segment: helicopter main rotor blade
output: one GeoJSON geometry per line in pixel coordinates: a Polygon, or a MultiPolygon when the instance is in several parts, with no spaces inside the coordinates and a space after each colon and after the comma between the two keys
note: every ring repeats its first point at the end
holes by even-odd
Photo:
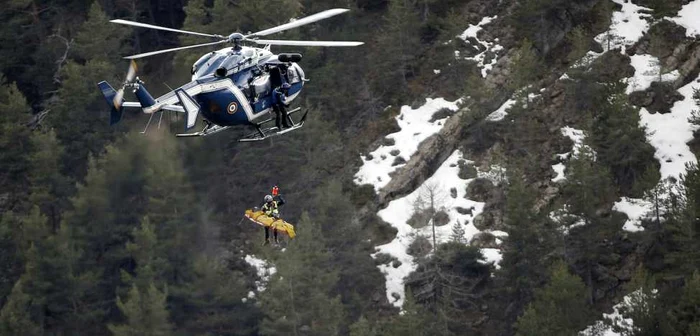
{"type": "Polygon", "coordinates": [[[121,24],[134,26],[147,28],[161,30],[187,34],[203,36],[223,39],[225,36],[209,34],[176,29],[164,27],[148,24],[137,22],[126,20],[118,19],[110,20],[110,22],[121,24]]]}
{"type": "Polygon", "coordinates": [[[312,46],[335,47],[347,47],[358,46],[364,44],[364,42],[344,41],[310,41],[288,40],[262,40],[252,39],[248,41],[264,45],[275,45],[298,46],[312,46]]]}
{"type": "Polygon", "coordinates": [[[348,9],[336,8],[317,13],[285,24],[264,30],[251,34],[244,36],[247,38],[270,35],[271,34],[294,28],[321,20],[340,14],[350,11],[348,9]]]}
{"type": "Polygon", "coordinates": [[[227,40],[223,40],[215,42],[193,45],[168,49],[149,52],[123,57],[126,59],[136,59],[150,56],[175,51],[206,46],[215,45],[229,42],[227,40]]]}

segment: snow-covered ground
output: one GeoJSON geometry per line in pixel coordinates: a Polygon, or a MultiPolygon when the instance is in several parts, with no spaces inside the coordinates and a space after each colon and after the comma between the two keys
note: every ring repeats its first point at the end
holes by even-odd
{"type": "Polygon", "coordinates": [[[609,30],[599,35],[595,38],[603,47],[605,51],[617,48],[621,48],[624,54],[627,46],[633,44],[640,39],[649,27],[649,23],[646,19],[651,15],[644,13],[653,11],[648,8],[636,5],[629,1],[625,0],[612,0],[616,3],[622,6],[621,10],[613,12],[612,21],[609,30]]]}
{"type": "MultiPolygon", "coordinates": [[[[475,61],[481,70],[482,77],[486,77],[488,73],[496,63],[499,57],[494,56],[489,63],[485,63],[486,59],[486,54],[489,52],[496,54],[500,51],[504,49],[501,45],[497,44],[498,40],[497,38],[494,42],[480,40],[477,36],[478,32],[482,30],[484,25],[488,24],[498,17],[496,16],[492,17],[485,17],[476,25],[471,24],[461,35],[457,36],[467,43],[471,44],[469,39],[472,38],[485,49],[483,51],[472,57],[465,57],[465,59],[469,59],[475,61]]],[[[455,57],[460,57],[459,51],[455,51],[455,57]]]]}
{"type": "Polygon", "coordinates": [[[631,56],[631,64],[635,69],[635,75],[627,79],[628,86],[625,93],[629,94],[635,91],[640,91],[645,90],[651,86],[652,82],[664,82],[675,81],[681,74],[676,70],[669,73],[661,73],[660,61],[657,57],[646,54],[641,55],[635,55],[631,56]]]}
{"type": "Polygon", "coordinates": [[[671,113],[664,114],[658,113],[651,114],[645,109],[641,109],[640,113],[641,119],[640,123],[647,128],[647,139],[656,150],[655,155],[661,165],[660,171],[662,179],[670,177],[676,178],[685,172],[685,163],[694,163],[698,160],[691,151],[687,143],[693,139],[693,131],[698,129],[687,120],[691,117],[693,110],[699,110],[692,97],[694,89],[700,89],[700,76],[698,79],[677,90],[684,98],[680,101],[676,102],[671,109],[671,113]]]}
{"type": "MultiPolygon", "coordinates": [[[[697,159],[687,144],[693,137],[693,133],[698,127],[688,122],[693,110],[699,109],[692,97],[694,89],[700,89],[700,76],[697,80],[692,82],[677,90],[684,98],[673,105],[670,113],[663,114],[659,113],[650,113],[644,108],[640,109],[640,125],[647,128],[647,140],[655,149],[655,157],[660,163],[661,183],[668,178],[678,179],[685,171],[685,164],[690,163],[696,163],[697,159]]],[[[623,228],[628,231],[642,231],[641,222],[652,210],[652,203],[641,199],[624,198],[614,205],[613,209],[627,214],[628,218],[623,228]]]]}
{"type": "Polygon", "coordinates": [[[507,114],[507,110],[511,107],[516,103],[516,100],[515,100],[511,98],[501,105],[498,109],[491,113],[486,117],[486,120],[491,121],[500,121],[504,119],[507,114]]]}
{"type": "MultiPolygon", "coordinates": [[[[611,24],[608,30],[600,34],[594,38],[603,48],[603,53],[589,51],[581,59],[574,63],[574,67],[588,65],[607,51],[619,48],[622,54],[626,53],[626,48],[638,41],[649,28],[649,21],[646,20],[651,16],[644,11],[651,11],[650,9],[636,5],[626,0],[614,0],[612,1],[622,6],[620,11],[614,11],[611,18],[611,24]]],[[[560,80],[570,79],[566,73],[560,77],[560,80]]]]}
{"type": "MultiPolygon", "coordinates": [[[[473,218],[483,211],[484,203],[473,201],[465,198],[466,188],[473,179],[463,180],[458,177],[459,168],[458,164],[459,160],[469,161],[465,159],[460,151],[455,151],[423,185],[407,196],[391,201],[386,208],[379,211],[378,215],[385,221],[397,229],[396,238],[387,244],[376,247],[376,252],[372,257],[377,257],[380,253],[389,254],[401,262],[400,266],[394,268],[391,264],[379,265],[380,270],[385,274],[388,300],[397,307],[401,307],[404,301],[404,278],[416,269],[416,265],[412,257],[407,252],[408,247],[419,234],[432,239],[432,229],[430,225],[416,229],[407,223],[417,209],[426,207],[431,196],[437,210],[444,210],[449,216],[449,223],[445,225],[436,227],[436,239],[439,244],[449,240],[454,225],[459,222],[464,230],[464,241],[468,241],[476,234],[480,232],[473,224],[473,218]],[[458,208],[464,212],[471,209],[470,213],[459,213],[458,208]]],[[[499,263],[501,256],[500,252],[496,249],[482,249],[487,262],[499,263]]],[[[507,234],[503,232],[493,232],[494,236],[501,237],[507,234]]],[[[481,177],[490,178],[488,174],[477,174],[481,177]]]]}
{"type": "MultiPolygon", "coordinates": [[[[253,255],[246,255],[244,259],[246,262],[257,270],[257,274],[259,278],[255,283],[257,292],[261,292],[265,290],[267,283],[272,275],[276,274],[276,268],[272,264],[265,260],[259,258],[253,255]]],[[[252,291],[248,293],[248,298],[252,298],[256,295],[252,291]]]]}
{"type": "Polygon", "coordinates": [[[431,99],[427,98],[425,104],[417,109],[413,109],[408,106],[402,106],[400,114],[396,118],[400,131],[386,136],[387,139],[393,140],[393,145],[385,145],[381,146],[367,156],[362,156],[363,165],[355,175],[354,180],[356,184],[372,184],[377,192],[391,180],[390,174],[405,164],[394,165],[397,156],[408,162],[417,149],[420,143],[432,135],[440,131],[444,125],[447,118],[431,121],[433,114],[444,108],[454,111],[458,109],[459,100],[450,102],[442,98],[431,99]]]}
{"type": "MultiPolygon", "coordinates": [[[[562,160],[566,160],[577,155],[583,145],[583,140],[585,139],[585,135],[583,131],[567,126],[560,129],[563,135],[570,138],[574,143],[572,148],[572,152],[562,153],[564,154],[558,154],[558,157],[562,160]]],[[[566,167],[563,161],[559,163],[554,165],[553,164],[552,168],[557,175],[551,179],[554,182],[560,182],[566,180],[564,173],[566,167]]]]}
{"type": "MultiPolygon", "coordinates": [[[[634,330],[634,322],[631,318],[623,318],[622,311],[634,309],[634,307],[647,299],[648,295],[640,290],[637,290],[625,296],[621,302],[613,307],[613,312],[610,314],[603,314],[603,320],[598,321],[581,332],[580,331],[579,336],[619,336],[631,334],[634,330]],[[612,327],[613,325],[626,332],[615,332],[612,327]],[[603,321],[604,319],[607,323],[603,321]]],[[[651,296],[655,295],[657,291],[653,289],[651,296]]]]}
{"type": "Polygon", "coordinates": [[[676,23],[686,28],[686,33],[688,37],[693,37],[700,34],[700,0],[694,0],[689,3],[683,6],[679,12],[677,17],[671,19],[676,23]]]}
{"type": "MultiPolygon", "coordinates": [[[[692,132],[696,129],[687,120],[693,110],[697,108],[692,99],[692,87],[700,87],[695,81],[678,90],[684,96],[683,100],[676,103],[669,114],[651,114],[645,109],[640,109],[641,125],[647,128],[647,139],[656,149],[655,156],[661,164],[661,183],[669,177],[678,178],[685,170],[685,163],[698,161],[690,151],[687,142],[692,139],[692,132]]],[[[621,6],[621,10],[613,12],[611,25],[609,30],[597,36],[595,40],[602,45],[605,51],[619,48],[624,54],[627,47],[637,42],[649,30],[651,9],[637,5],[625,0],[612,0],[621,6]]],[[[659,61],[654,55],[631,55],[631,64],[635,69],[635,74],[627,80],[626,93],[648,89],[653,81],[675,81],[679,76],[678,70],[661,75],[659,61]]],[[[622,228],[628,231],[636,231],[643,230],[640,224],[651,210],[651,203],[641,199],[623,198],[614,205],[613,209],[625,213],[629,218],[622,228]]],[[[694,0],[682,8],[677,17],[671,20],[687,28],[689,37],[700,33],[700,0],[694,0]]],[[[588,64],[603,54],[590,51],[577,64],[588,64]]],[[[553,181],[562,181],[564,168],[561,163],[553,166],[557,175],[553,181]]],[[[565,73],[559,80],[570,79],[565,73]]]]}

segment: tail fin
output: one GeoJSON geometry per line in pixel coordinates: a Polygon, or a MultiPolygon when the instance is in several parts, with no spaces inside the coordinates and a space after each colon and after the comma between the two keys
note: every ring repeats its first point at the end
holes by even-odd
{"type": "Polygon", "coordinates": [[[119,104],[115,104],[114,99],[117,93],[111,85],[107,81],[103,81],[97,84],[103,95],[107,103],[111,107],[110,118],[110,125],[114,125],[120,121],[122,114],[123,105],[124,99],[119,104]]]}
{"type": "Polygon", "coordinates": [[[187,120],[185,130],[192,128],[195,124],[197,117],[198,113],[201,109],[199,104],[189,95],[182,89],[179,89],[175,91],[179,99],[182,106],[185,110],[187,114],[187,120]]]}

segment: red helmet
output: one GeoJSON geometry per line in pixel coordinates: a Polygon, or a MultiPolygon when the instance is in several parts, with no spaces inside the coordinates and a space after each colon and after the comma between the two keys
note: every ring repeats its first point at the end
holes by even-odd
{"type": "Polygon", "coordinates": [[[276,186],[275,185],[272,189],[272,194],[273,196],[277,196],[279,193],[279,188],[276,186]]]}

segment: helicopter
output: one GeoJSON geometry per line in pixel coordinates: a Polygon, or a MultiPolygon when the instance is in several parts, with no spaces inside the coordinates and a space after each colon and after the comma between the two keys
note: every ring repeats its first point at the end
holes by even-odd
{"type": "MultiPolygon", "coordinates": [[[[149,52],[123,57],[131,61],[125,80],[120,90],[115,90],[106,80],[97,84],[110,108],[110,125],[116,124],[121,120],[123,108],[141,108],[144,113],[153,116],[156,112],[171,111],[185,114],[185,132],[193,128],[200,113],[204,122],[203,130],[175,135],[179,137],[194,137],[211,135],[236,126],[244,125],[253,126],[256,131],[237,140],[241,142],[258,141],[296,130],[303,126],[307,112],[295,123],[291,115],[301,111],[301,106],[281,114],[289,128],[279,127],[279,119],[271,116],[271,111],[276,108],[282,109],[298,97],[307,79],[299,63],[303,56],[298,53],[285,53],[275,54],[269,50],[271,45],[297,46],[350,47],[362,45],[364,42],[336,41],[267,40],[259,38],[308,24],[346,12],[350,9],[336,8],[327,10],[274,27],[246,35],[237,32],[224,36],[176,29],[120,19],[111,20],[112,23],[200,36],[218,39],[218,41],[149,52]],[[191,81],[154,99],[137,75],[136,59],[186,49],[217,45],[229,43],[234,46],[209,52],[203,55],[193,64],[191,81]],[[137,102],[124,101],[125,89],[131,90],[137,98],[137,102]],[[243,46],[245,42],[264,46],[260,47],[243,46]],[[266,127],[271,121],[276,121],[277,126],[266,127]]],[[[150,118],[144,133],[150,123],[150,118]]]]}

